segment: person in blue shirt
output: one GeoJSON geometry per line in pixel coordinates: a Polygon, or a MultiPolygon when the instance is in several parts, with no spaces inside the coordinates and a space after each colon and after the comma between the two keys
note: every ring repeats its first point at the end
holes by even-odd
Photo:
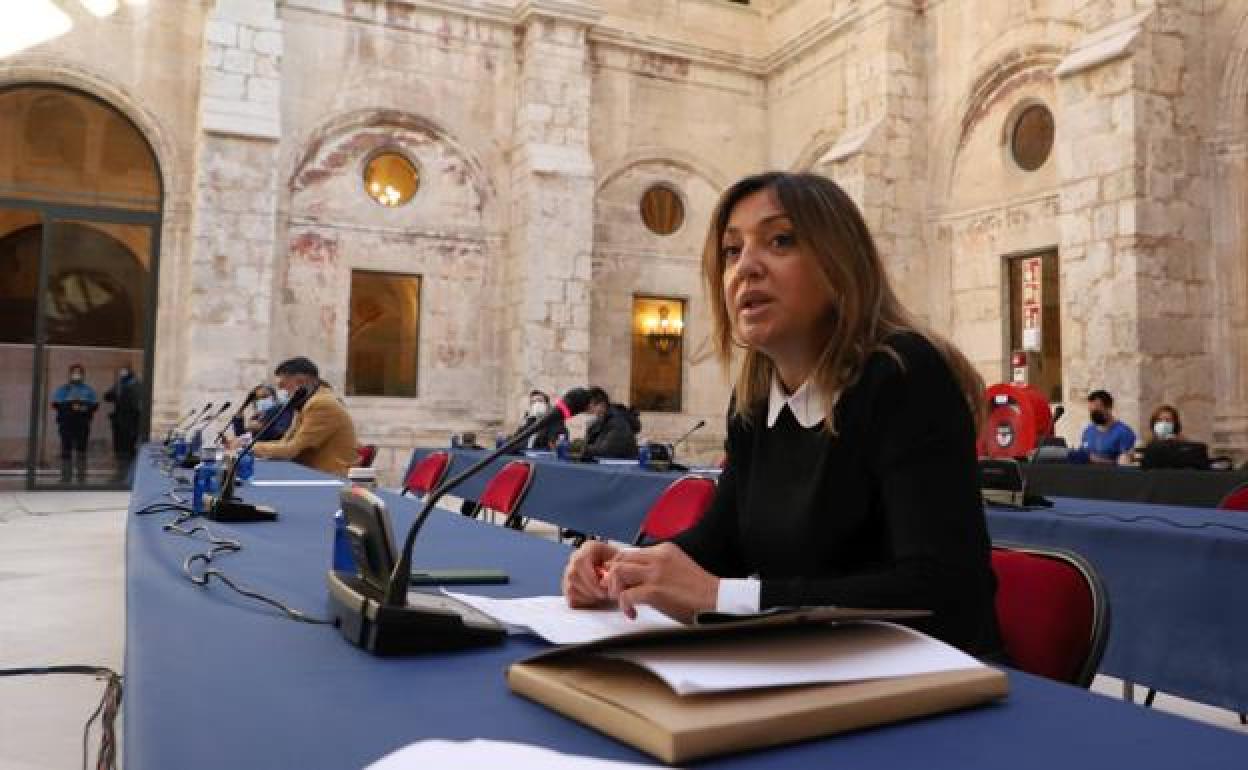
{"type": "Polygon", "coordinates": [[[1084,430],[1081,442],[1081,449],[1087,452],[1091,463],[1118,464],[1124,456],[1129,456],[1136,443],[1136,436],[1130,427],[1113,417],[1113,396],[1105,390],[1096,390],[1089,394],[1088,400],[1090,424],[1084,430]]]}
{"type": "Polygon", "coordinates": [[[84,484],[86,475],[86,457],[91,422],[99,404],[95,390],[85,382],[85,368],[80,364],[73,364],[69,370],[69,382],[58,387],[53,394],[51,406],[56,412],[61,445],[61,482],[71,483],[71,469],[76,472],[78,484],[84,484]]]}
{"type": "MultiPolygon", "coordinates": [[[[290,427],[295,410],[289,408],[271,425],[261,432],[264,424],[280,411],[289,398],[289,394],[280,394],[268,385],[261,384],[254,390],[254,412],[251,418],[246,421],[245,432],[254,433],[253,441],[273,441],[280,440],[290,427]]],[[[236,430],[237,435],[245,431],[236,430]]]]}

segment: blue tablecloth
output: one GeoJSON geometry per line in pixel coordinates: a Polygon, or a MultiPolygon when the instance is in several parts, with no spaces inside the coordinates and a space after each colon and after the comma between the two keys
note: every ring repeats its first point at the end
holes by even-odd
{"type": "MultiPolygon", "coordinates": [[[[160,531],[168,516],[131,517],[127,526],[125,747],[128,770],[197,770],[201,768],[356,768],[414,740],[486,738],[524,742],[596,757],[646,761],[644,755],[507,691],[504,667],[540,648],[531,638],[512,638],[499,647],[405,659],[377,659],[347,644],[334,628],[296,623],[217,584],[201,589],[181,577],[181,560],[204,545],[160,531]]],[[[933,768],[1039,770],[1118,767],[1146,768],[1241,768],[1248,753],[1248,741],[1243,736],[1012,672],[1010,699],[999,705],[699,764],[706,768],[933,768]]],[[[216,564],[248,588],[264,591],[312,613],[325,612],[324,572],[329,562],[335,489],[327,487],[248,487],[245,498],[279,506],[280,522],[211,526],[221,534],[237,537],[246,545],[241,553],[218,557],[216,564]]],[[[566,550],[558,544],[440,512],[431,519],[416,550],[416,562],[430,566],[498,566],[512,574],[511,585],[476,589],[496,596],[554,593],[566,550]]],[[[140,459],[131,510],[160,497],[168,483],[140,459]]],[[[261,462],[257,478],[325,478],[288,464],[261,462]]],[[[415,502],[389,496],[400,528],[410,522],[415,502]]]]}
{"type": "MultiPolygon", "coordinates": [[[[512,455],[499,459],[450,494],[471,500],[479,498],[491,476],[511,460],[522,459],[534,463],[534,474],[529,490],[520,508],[520,514],[570,529],[623,542],[632,542],[650,506],[671,483],[686,474],[645,470],[636,466],[565,462],[545,457],[525,457],[512,455]]],[[[460,472],[486,456],[485,450],[451,450],[450,475],[460,472]]],[[[408,467],[428,455],[434,449],[415,449],[408,467]]]]}
{"type": "Polygon", "coordinates": [[[1111,603],[1112,630],[1100,670],[1105,673],[1208,704],[1248,713],[1248,514],[1201,508],[1186,508],[1097,500],[1054,498],[1054,508],[1026,511],[988,508],[988,521],[993,540],[1061,547],[1078,552],[1092,563],[1106,584],[1111,603]]]}

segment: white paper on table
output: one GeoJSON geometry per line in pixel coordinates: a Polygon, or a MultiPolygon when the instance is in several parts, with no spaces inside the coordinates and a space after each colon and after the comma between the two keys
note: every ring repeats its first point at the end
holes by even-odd
{"type": "Polygon", "coordinates": [[[336,479],[306,479],[304,480],[253,480],[246,482],[246,485],[262,487],[268,486],[273,487],[321,486],[343,486],[345,481],[336,479]]]}
{"type": "Polygon", "coordinates": [[[464,741],[428,740],[411,744],[387,755],[364,770],[425,770],[451,768],[481,768],[504,767],[508,770],[640,770],[651,766],[566,754],[531,745],[481,739],[464,741]]]}
{"type": "Polygon", "coordinates": [[[599,650],[598,655],[629,661],[654,673],[679,695],[816,683],[843,683],[983,667],[978,660],[942,642],[905,627],[885,622],[867,622],[802,629],[794,633],[719,637],[702,642],[664,643],[617,650],[599,650]]]}
{"type": "Polygon", "coordinates": [[[579,644],[628,633],[678,626],[682,624],[647,606],[637,606],[637,619],[630,619],[617,608],[593,609],[572,609],[561,596],[546,596],[504,599],[444,591],[446,595],[470,605],[509,627],[530,632],[554,644],[579,644]]]}

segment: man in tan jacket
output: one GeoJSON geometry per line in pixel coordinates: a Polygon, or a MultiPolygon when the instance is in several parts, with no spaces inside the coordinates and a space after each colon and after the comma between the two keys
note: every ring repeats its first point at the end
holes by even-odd
{"type": "Polygon", "coordinates": [[[269,459],[287,459],[330,474],[345,477],[349,468],[357,462],[356,436],[352,420],[341,401],[336,397],[329,385],[319,380],[319,370],[312,361],[304,357],[296,357],[280,363],[275,370],[280,398],[283,392],[293,394],[302,386],[308,394],[298,403],[291,405],[297,414],[286,434],[280,440],[256,442],[254,453],[258,457],[269,459]]]}

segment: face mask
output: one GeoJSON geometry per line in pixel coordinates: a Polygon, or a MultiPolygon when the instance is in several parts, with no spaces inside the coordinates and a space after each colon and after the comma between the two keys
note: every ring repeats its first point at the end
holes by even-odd
{"type": "Polygon", "coordinates": [[[258,411],[262,413],[266,412],[274,406],[275,402],[273,398],[269,397],[264,397],[256,401],[256,407],[258,411]]]}
{"type": "Polygon", "coordinates": [[[73,372],[70,376],[71,382],[77,383],[83,381],[83,374],[79,372],[73,372]]]}
{"type": "Polygon", "coordinates": [[[1108,415],[1103,411],[1098,409],[1090,412],[1090,418],[1093,423],[1099,426],[1107,425],[1108,419],[1108,415]]]}
{"type": "Polygon", "coordinates": [[[545,402],[537,401],[530,404],[530,414],[535,417],[541,417],[545,415],[549,409],[548,405],[545,402]]]}
{"type": "Polygon", "coordinates": [[[278,403],[283,404],[287,403],[290,399],[291,395],[289,391],[285,389],[277,389],[277,399],[278,403]]]}
{"type": "Polygon", "coordinates": [[[119,379],[125,379],[129,378],[131,374],[129,370],[124,369],[119,371],[118,375],[119,379]]]}
{"type": "Polygon", "coordinates": [[[1173,436],[1175,431],[1175,427],[1173,422],[1159,420],[1153,424],[1153,434],[1159,438],[1167,438],[1173,436]]]}

